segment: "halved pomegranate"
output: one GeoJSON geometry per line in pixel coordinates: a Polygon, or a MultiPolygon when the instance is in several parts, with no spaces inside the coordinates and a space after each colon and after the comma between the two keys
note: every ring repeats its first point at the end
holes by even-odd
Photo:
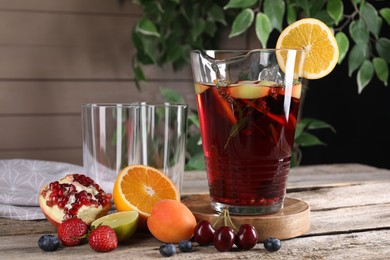
{"type": "Polygon", "coordinates": [[[91,178],[81,174],[69,174],[60,180],[52,182],[41,189],[39,196],[39,205],[47,219],[52,223],[57,226],[65,220],[73,217],[77,217],[81,219],[89,225],[95,220],[107,214],[110,209],[112,194],[104,192],[91,178]]]}

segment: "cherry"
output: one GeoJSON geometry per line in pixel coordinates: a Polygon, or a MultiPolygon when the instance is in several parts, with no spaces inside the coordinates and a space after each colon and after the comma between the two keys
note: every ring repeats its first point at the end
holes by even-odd
{"type": "Polygon", "coordinates": [[[257,244],[258,238],[258,234],[255,228],[251,225],[247,224],[242,224],[244,225],[241,225],[235,237],[235,243],[237,247],[243,250],[248,250],[252,248],[257,244]]]}
{"type": "Polygon", "coordinates": [[[205,220],[201,220],[196,226],[194,230],[194,238],[197,243],[201,246],[204,246],[212,244],[214,236],[215,231],[210,222],[205,220]]]}
{"type": "Polygon", "coordinates": [[[223,252],[229,251],[233,246],[235,240],[235,236],[234,231],[233,229],[227,226],[223,226],[221,227],[215,231],[213,241],[214,246],[218,251],[223,252]]]}

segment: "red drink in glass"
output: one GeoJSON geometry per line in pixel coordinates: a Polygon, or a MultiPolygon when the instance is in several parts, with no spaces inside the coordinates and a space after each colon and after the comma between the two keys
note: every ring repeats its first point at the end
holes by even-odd
{"type": "Polygon", "coordinates": [[[212,207],[219,212],[226,208],[233,214],[265,214],[279,211],[283,206],[286,190],[287,177],[290,167],[302,85],[299,80],[300,71],[304,60],[303,52],[298,50],[277,50],[266,49],[249,51],[191,51],[191,58],[197,101],[204,154],[212,207]]]}

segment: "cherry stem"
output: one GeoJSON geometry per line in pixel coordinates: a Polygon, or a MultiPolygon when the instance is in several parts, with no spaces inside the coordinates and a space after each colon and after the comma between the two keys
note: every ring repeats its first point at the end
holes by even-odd
{"type": "Polygon", "coordinates": [[[230,217],[230,216],[229,212],[227,208],[224,208],[223,210],[217,218],[213,223],[212,225],[213,229],[222,219],[224,227],[225,226],[229,226],[234,229],[235,232],[239,231],[238,230],[232,221],[230,217]]]}

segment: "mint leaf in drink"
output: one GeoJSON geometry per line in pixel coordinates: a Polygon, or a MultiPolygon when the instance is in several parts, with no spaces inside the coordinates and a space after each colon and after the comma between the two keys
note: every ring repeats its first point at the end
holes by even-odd
{"type": "Polygon", "coordinates": [[[232,137],[233,137],[237,136],[240,131],[246,126],[249,121],[248,117],[242,117],[233,125],[230,131],[230,135],[224,147],[225,150],[230,141],[232,137]]]}

